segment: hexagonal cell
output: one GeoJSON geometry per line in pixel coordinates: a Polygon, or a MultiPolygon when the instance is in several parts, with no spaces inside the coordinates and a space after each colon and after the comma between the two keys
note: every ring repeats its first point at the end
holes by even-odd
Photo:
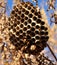
{"type": "Polygon", "coordinates": [[[28,20],[28,17],[25,16],[24,19],[27,20],[28,20]]]}
{"type": "Polygon", "coordinates": [[[28,23],[31,23],[33,21],[30,19],[28,19],[28,23]]]}
{"type": "Polygon", "coordinates": [[[23,24],[20,24],[20,28],[23,28],[24,27],[23,24]]]}
{"type": "Polygon", "coordinates": [[[37,35],[36,37],[35,35],[36,40],[39,40],[40,38],[41,37],[37,35]]]}
{"type": "Polygon", "coordinates": [[[24,4],[24,7],[27,8],[29,6],[26,4],[24,4]]]}
{"type": "Polygon", "coordinates": [[[32,22],[31,25],[34,26],[36,25],[35,22],[32,22]]]}
{"type": "Polygon", "coordinates": [[[31,12],[34,13],[36,11],[33,9],[31,9],[31,12]]]}
{"type": "Polygon", "coordinates": [[[38,25],[35,26],[37,30],[38,29],[41,27],[38,25]]]}
{"type": "Polygon", "coordinates": [[[31,31],[33,31],[34,33],[35,29],[34,26],[33,28],[32,26],[31,31]]]}
{"type": "Polygon", "coordinates": [[[14,9],[11,13],[13,16],[15,13],[14,9]]]}
{"type": "Polygon", "coordinates": [[[23,14],[25,11],[25,9],[23,7],[22,10],[23,14]]]}
{"type": "Polygon", "coordinates": [[[38,23],[41,23],[41,20],[39,19],[38,18],[36,22],[38,23]]]}
{"type": "Polygon", "coordinates": [[[22,23],[24,23],[24,19],[22,17],[21,22],[22,23]]]}
{"type": "Polygon", "coordinates": [[[21,14],[21,17],[24,18],[24,14],[21,14]]]}
{"type": "Polygon", "coordinates": [[[41,30],[40,33],[40,35],[44,35],[45,33],[46,32],[41,30]]]}
{"type": "Polygon", "coordinates": [[[35,17],[34,15],[33,20],[36,21],[37,19],[36,15],[35,17]]]}
{"type": "Polygon", "coordinates": [[[34,37],[35,35],[35,33],[31,31],[30,35],[32,36],[30,37],[34,37]]]}
{"type": "Polygon", "coordinates": [[[28,15],[29,13],[29,11],[25,10],[25,15],[28,15]]]}
{"type": "Polygon", "coordinates": [[[37,30],[36,29],[35,34],[39,34],[41,33],[37,30]]]}
{"type": "Polygon", "coordinates": [[[27,27],[25,27],[24,26],[23,31],[27,31],[27,27]]]}
{"type": "Polygon", "coordinates": [[[28,10],[32,9],[31,8],[31,6],[28,6],[28,10]]]}
{"type": "Polygon", "coordinates": [[[29,29],[32,27],[29,25],[26,27],[29,29]]]}

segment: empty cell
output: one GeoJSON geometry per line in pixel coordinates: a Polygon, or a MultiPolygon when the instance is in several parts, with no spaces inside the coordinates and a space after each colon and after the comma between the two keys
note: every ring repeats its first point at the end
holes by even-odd
{"type": "Polygon", "coordinates": [[[26,4],[23,6],[26,8],[29,6],[26,4]]]}
{"type": "Polygon", "coordinates": [[[16,35],[19,36],[19,32],[16,32],[16,35]]]}
{"type": "Polygon", "coordinates": [[[20,24],[20,28],[23,28],[23,24],[20,24]]]}
{"type": "Polygon", "coordinates": [[[21,19],[21,23],[25,22],[24,21],[24,19],[21,19]]]}
{"type": "Polygon", "coordinates": [[[28,10],[32,9],[31,8],[31,6],[28,6],[28,10]]]}
{"type": "Polygon", "coordinates": [[[48,35],[48,31],[47,32],[46,30],[45,35],[48,35]]]}
{"type": "Polygon", "coordinates": [[[29,30],[28,29],[27,34],[30,34],[32,32],[29,30]]]}
{"type": "Polygon", "coordinates": [[[13,16],[15,13],[14,9],[11,13],[13,16]]]}
{"type": "Polygon", "coordinates": [[[23,30],[19,30],[20,35],[22,32],[23,34],[23,30]]]}
{"type": "Polygon", "coordinates": [[[30,25],[35,26],[35,22],[31,22],[33,23],[30,25]]]}
{"type": "Polygon", "coordinates": [[[28,19],[28,22],[31,23],[33,21],[30,19],[28,19]]]}
{"type": "Polygon", "coordinates": [[[30,39],[34,42],[32,43],[35,43],[35,38],[30,39]]]}
{"type": "Polygon", "coordinates": [[[23,40],[20,40],[20,43],[22,46],[23,42],[23,40]],[[22,44],[21,44],[21,43],[22,43],[22,44]]]}
{"type": "Polygon", "coordinates": [[[17,29],[13,28],[13,32],[16,32],[16,30],[17,29]]]}
{"type": "Polygon", "coordinates": [[[27,29],[27,27],[24,27],[23,30],[26,31],[27,29]]]}
{"type": "Polygon", "coordinates": [[[45,30],[45,26],[41,26],[41,30],[45,30]]]}
{"type": "Polygon", "coordinates": [[[28,17],[25,16],[25,20],[28,20],[28,17]]]}
{"type": "Polygon", "coordinates": [[[44,35],[45,33],[45,31],[40,31],[40,35],[44,35]]]}
{"type": "Polygon", "coordinates": [[[17,17],[18,16],[17,13],[13,16],[17,17]]]}
{"type": "Polygon", "coordinates": [[[35,30],[35,34],[39,34],[39,33],[38,29],[36,32],[35,30]]]}
{"type": "Polygon", "coordinates": [[[15,17],[12,15],[11,18],[12,19],[15,17]]]}
{"type": "Polygon", "coordinates": [[[45,36],[41,36],[41,40],[44,40],[45,38],[45,36]]]}
{"type": "Polygon", "coordinates": [[[34,13],[34,9],[31,9],[31,12],[34,13]]]}
{"type": "Polygon", "coordinates": [[[33,19],[35,22],[37,19],[37,17],[34,16],[33,19]]]}
{"type": "Polygon", "coordinates": [[[39,38],[40,40],[40,36],[37,35],[35,38],[38,40],[39,38]]]}
{"type": "Polygon", "coordinates": [[[39,45],[40,44],[40,40],[38,40],[37,42],[36,40],[36,45],[39,45]]]}
{"type": "Polygon", "coordinates": [[[27,22],[24,22],[25,27],[27,24],[27,22]]]}
{"type": "Polygon", "coordinates": [[[17,23],[14,23],[13,26],[16,27],[17,25],[17,23]]]}
{"type": "Polygon", "coordinates": [[[49,28],[45,27],[45,31],[49,30],[47,29],[49,28]]]}
{"type": "Polygon", "coordinates": [[[34,12],[35,16],[38,16],[38,12],[34,12]]]}
{"type": "Polygon", "coordinates": [[[21,3],[24,7],[25,3],[25,2],[21,2],[21,3]]]}
{"type": "Polygon", "coordinates": [[[34,16],[31,14],[28,15],[30,19],[31,18],[34,16]]]}
{"type": "Polygon", "coordinates": [[[31,28],[29,24],[27,27],[29,30],[31,28]]]}
{"type": "Polygon", "coordinates": [[[41,23],[41,20],[39,19],[38,18],[36,22],[38,23],[41,23]]]}
{"type": "Polygon", "coordinates": [[[22,14],[21,13],[21,11],[18,11],[18,15],[22,14]]]}
{"type": "Polygon", "coordinates": [[[14,15],[14,18],[12,19],[15,23],[17,20],[15,16],[14,15]]]}
{"type": "Polygon", "coordinates": [[[26,33],[23,33],[23,36],[26,36],[26,33]]]}
{"type": "Polygon", "coordinates": [[[23,35],[19,35],[19,38],[22,39],[23,39],[23,35]]]}
{"type": "Polygon", "coordinates": [[[31,36],[27,35],[27,39],[30,40],[31,38],[31,36]]]}
{"type": "Polygon", "coordinates": [[[14,41],[14,45],[18,44],[16,43],[17,41],[15,38],[14,41]]]}
{"type": "Polygon", "coordinates": [[[15,28],[14,27],[13,24],[10,28],[11,29],[15,28]]]}
{"type": "Polygon", "coordinates": [[[38,25],[36,25],[36,29],[39,29],[41,27],[38,25]]]}
{"type": "Polygon", "coordinates": [[[17,16],[17,19],[20,20],[21,19],[20,16],[17,16]]]}
{"type": "Polygon", "coordinates": [[[17,37],[16,39],[18,42],[19,38],[19,37],[17,37]]]}
{"type": "Polygon", "coordinates": [[[45,36],[45,40],[46,38],[48,41],[49,37],[50,36],[45,36]]]}
{"type": "Polygon", "coordinates": [[[18,12],[18,9],[16,7],[15,11],[18,12]]]}
{"type": "Polygon", "coordinates": [[[8,21],[11,21],[11,18],[9,16],[8,21]]]}
{"type": "Polygon", "coordinates": [[[16,7],[16,6],[14,6],[13,8],[15,11],[16,7]]]}
{"type": "Polygon", "coordinates": [[[29,11],[25,11],[25,14],[28,15],[29,13],[29,11]]]}
{"type": "Polygon", "coordinates": [[[41,18],[41,15],[39,13],[38,18],[41,18]]]}
{"type": "Polygon", "coordinates": [[[25,12],[25,10],[26,9],[22,8],[22,12],[25,12]]]}
{"type": "Polygon", "coordinates": [[[20,27],[19,29],[19,26],[16,26],[16,30],[19,31],[20,27]]]}
{"type": "Polygon", "coordinates": [[[34,34],[36,33],[32,32],[30,33],[31,37],[34,37],[36,35],[34,34]]]}
{"type": "Polygon", "coordinates": [[[21,17],[24,18],[24,14],[21,14],[21,17]]]}
{"type": "Polygon", "coordinates": [[[31,31],[35,31],[35,28],[33,27],[32,26],[31,31]]]}
{"type": "Polygon", "coordinates": [[[43,21],[41,21],[41,25],[44,25],[46,23],[43,21]]]}
{"type": "Polygon", "coordinates": [[[20,23],[19,19],[18,21],[17,19],[17,25],[21,24],[20,23]]]}

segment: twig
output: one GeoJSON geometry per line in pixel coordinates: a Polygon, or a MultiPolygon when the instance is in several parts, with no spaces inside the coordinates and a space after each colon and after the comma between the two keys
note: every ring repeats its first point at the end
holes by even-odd
{"type": "Polygon", "coordinates": [[[47,45],[52,54],[56,61],[57,61],[57,59],[55,55],[48,44],[47,45]]]}

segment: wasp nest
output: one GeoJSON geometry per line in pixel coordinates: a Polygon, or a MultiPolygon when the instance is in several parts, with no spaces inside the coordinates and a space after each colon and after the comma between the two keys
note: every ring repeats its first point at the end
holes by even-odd
{"type": "Polygon", "coordinates": [[[26,48],[23,50],[23,52],[35,54],[36,53],[41,52],[41,50],[43,50],[46,45],[46,41],[47,42],[49,37],[48,36],[48,32],[47,27],[44,26],[45,22],[41,20],[41,15],[40,11],[38,12],[36,8],[37,7],[34,7],[32,3],[28,2],[23,2],[19,4],[15,6],[14,6],[10,16],[8,20],[9,20],[9,31],[10,41],[11,41],[13,45],[16,45],[14,46],[18,49],[20,49],[24,47],[26,48]]]}

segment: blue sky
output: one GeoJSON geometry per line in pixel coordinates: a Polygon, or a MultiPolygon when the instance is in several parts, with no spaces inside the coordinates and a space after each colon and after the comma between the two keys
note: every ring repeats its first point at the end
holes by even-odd
{"type": "MultiPolygon", "coordinates": [[[[10,9],[11,11],[12,9],[13,0],[8,0],[8,3],[7,4],[10,9]]],[[[7,15],[10,15],[10,11],[8,9],[7,11],[7,15]]]]}

